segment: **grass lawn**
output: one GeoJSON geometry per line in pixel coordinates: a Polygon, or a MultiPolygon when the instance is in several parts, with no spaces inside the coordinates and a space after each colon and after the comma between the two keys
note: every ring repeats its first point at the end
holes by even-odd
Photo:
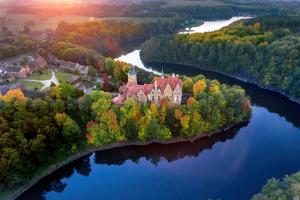
{"type": "Polygon", "coordinates": [[[43,85],[40,83],[27,81],[25,80],[21,80],[20,82],[27,88],[25,89],[34,90],[36,89],[39,90],[41,89],[43,85]]]}
{"type": "Polygon", "coordinates": [[[75,75],[71,73],[69,73],[58,71],[54,73],[56,74],[56,76],[59,81],[67,81],[73,76],[75,75]]]}
{"type": "Polygon", "coordinates": [[[42,73],[34,72],[34,73],[25,79],[23,80],[47,80],[51,78],[52,74],[51,72],[53,71],[47,69],[42,71],[44,72],[42,73]]]}
{"type": "MultiPolygon", "coordinates": [[[[52,74],[52,70],[48,69],[45,70],[44,69],[42,74],[41,74],[37,72],[34,73],[30,76],[25,79],[21,79],[16,82],[20,82],[28,89],[33,90],[38,89],[38,90],[42,88],[43,85],[41,83],[28,81],[29,80],[48,80],[51,78],[52,74]]],[[[56,71],[58,72],[55,72],[57,78],[59,82],[64,81],[68,81],[74,74],[64,72],[60,71],[56,71]]]]}
{"type": "Polygon", "coordinates": [[[135,23],[152,22],[169,19],[170,18],[153,18],[131,17],[119,17],[103,18],[91,17],[83,16],[71,15],[67,15],[51,17],[48,19],[41,19],[39,16],[31,14],[6,14],[7,21],[9,22],[7,26],[11,29],[19,30],[23,30],[25,22],[30,20],[35,22],[35,26],[29,27],[33,30],[38,30],[55,29],[57,26],[61,21],[65,21],[69,23],[81,23],[93,21],[97,21],[110,20],[110,19],[120,21],[131,21],[135,23]]]}

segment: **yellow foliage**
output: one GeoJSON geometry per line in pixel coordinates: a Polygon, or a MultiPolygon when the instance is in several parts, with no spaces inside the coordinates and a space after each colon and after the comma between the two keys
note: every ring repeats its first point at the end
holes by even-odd
{"type": "Polygon", "coordinates": [[[57,124],[62,125],[63,125],[63,123],[67,120],[68,116],[64,113],[56,113],[55,117],[54,117],[57,123],[57,124]]]}
{"type": "Polygon", "coordinates": [[[206,81],[204,80],[198,80],[193,86],[193,95],[196,96],[201,92],[203,92],[207,87],[206,81]]]}
{"type": "Polygon", "coordinates": [[[164,100],[161,101],[160,113],[160,117],[161,123],[165,123],[165,119],[167,114],[168,106],[168,101],[164,100]]]}
{"type": "Polygon", "coordinates": [[[188,108],[195,104],[197,101],[194,97],[189,97],[189,99],[187,101],[187,106],[188,108]]]}
{"type": "Polygon", "coordinates": [[[109,109],[107,115],[108,113],[108,127],[112,132],[116,132],[120,130],[120,127],[118,122],[117,117],[115,113],[112,109],[109,109]]]}
{"type": "Polygon", "coordinates": [[[212,80],[210,86],[209,90],[211,93],[215,93],[218,92],[220,87],[220,83],[216,80],[212,80]]]}
{"type": "Polygon", "coordinates": [[[157,104],[152,102],[150,105],[151,115],[153,118],[157,117],[158,115],[158,109],[157,104]]]}
{"type": "Polygon", "coordinates": [[[7,94],[0,97],[3,101],[8,102],[15,98],[17,101],[22,102],[26,102],[27,99],[24,94],[20,88],[15,88],[17,89],[11,89],[7,91],[9,92],[5,93],[7,94]]]}
{"type": "Polygon", "coordinates": [[[188,129],[189,128],[190,118],[189,116],[185,114],[186,115],[183,115],[180,119],[180,123],[183,129],[188,129]]]}

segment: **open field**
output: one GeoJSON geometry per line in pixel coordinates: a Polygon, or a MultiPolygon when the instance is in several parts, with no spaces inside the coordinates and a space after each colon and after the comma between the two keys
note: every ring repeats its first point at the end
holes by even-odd
{"type": "Polygon", "coordinates": [[[44,19],[37,15],[27,14],[6,14],[7,24],[7,25],[10,29],[19,30],[23,30],[24,26],[27,21],[33,21],[34,25],[30,28],[37,31],[49,29],[55,29],[57,26],[61,21],[65,21],[69,23],[81,23],[95,21],[111,20],[124,21],[131,21],[135,23],[152,22],[156,22],[154,21],[169,19],[167,18],[152,18],[124,17],[120,17],[102,18],[83,16],[69,15],[65,15],[61,16],[51,17],[48,19],[44,19]]]}

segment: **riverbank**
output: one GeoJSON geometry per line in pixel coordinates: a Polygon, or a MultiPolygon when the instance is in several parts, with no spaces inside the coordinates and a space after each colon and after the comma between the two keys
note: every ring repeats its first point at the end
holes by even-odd
{"type": "Polygon", "coordinates": [[[217,70],[208,69],[195,64],[187,63],[175,62],[171,62],[149,61],[142,61],[145,63],[150,63],[154,65],[159,64],[178,65],[182,65],[195,68],[203,71],[212,72],[229,77],[246,83],[252,84],[262,89],[278,93],[284,96],[294,103],[300,104],[300,100],[298,100],[290,96],[283,91],[278,90],[274,88],[269,88],[264,86],[260,84],[256,81],[248,79],[244,77],[239,76],[238,74],[234,75],[230,74],[217,70]]]}
{"type": "Polygon", "coordinates": [[[4,197],[4,199],[11,200],[18,198],[18,197],[42,179],[62,167],[82,157],[90,154],[94,152],[124,147],[131,146],[142,146],[149,145],[154,143],[161,144],[172,144],[186,142],[193,142],[197,140],[209,137],[211,137],[214,135],[220,134],[231,129],[249,122],[249,118],[239,123],[230,125],[212,132],[200,134],[190,138],[180,137],[173,138],[169,140],[154,140],[150,141],[124,142],[119,142],[106,145],[99,147],[95,147],[95,146],[87,148],[71,156],[67,159],[62,162],[56,163],[51,166],[45,171],[41,174],[33,179],[29,183],[22,186],[10,194],[4,197]]]}

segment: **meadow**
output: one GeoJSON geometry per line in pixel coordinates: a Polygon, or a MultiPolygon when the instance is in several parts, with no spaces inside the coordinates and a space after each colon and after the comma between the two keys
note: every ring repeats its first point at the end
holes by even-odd
{"type": "MultiPolygon", "coordinates": [[[[16,81],[19,82],[23,84],[27,89],[34,90],[39,90],[41,89],[43,85],[42,84],[37,82],[32,82],[28,80],[48,80],[51,78],[52,70],[48,69],[44,70],[43,69],[42,73],[36,72],[24,79],[20,79],[16,81]]],[[[60,71],[55,71],[55,74],[58,80],[58,81],[62,82],[63,81],[67,82],[73,75],[73,74],[60,71]]]]}

